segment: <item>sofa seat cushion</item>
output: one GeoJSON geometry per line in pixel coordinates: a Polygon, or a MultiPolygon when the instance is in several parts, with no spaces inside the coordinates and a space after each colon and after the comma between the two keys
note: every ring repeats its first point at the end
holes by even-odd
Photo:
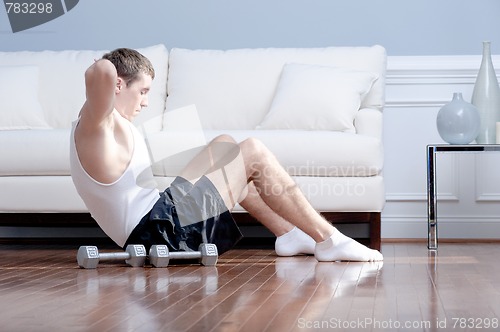
{"type": "MultiPolygon", "coordinates": [[[[382,144],[380,140],[369,136],[327,131],[275,130],[241,130],[225,131],[209,130],[204,132],[207,142],[220,134],[229,134],[239,141],[252,137],[259,139],[274,153],[280,162],[291,175],[296,176],[349,177],[361,177],[372,176],[380,174],[383,164],[382,144]]],[[[0,165],[0,176],[27,175],[70,175],[69,154],[69,147],[70,129],[55,129],[53,130],[30,130],[0,131],[0,140],[4,143],[0,147],[0,154],[2,158],[0,165]]],[[[192,140],[192,146],[186,143],[186,133],[158,132],[154,136],[156,143],[152,149],[169,149],[182,141],[186,150],[199,146],[200,139],[192,140]],[[161,145],[161,141],[170,143],[161,145]]],[[[172,176],[181,171],[187,159],[178,164],[161,167],[154,167],[155,176],[172,176]]],[[[168,151],[161,151],[161,155],[169,157],[168,151]]],[[[176,160],[168,157],[169,161],[176,160]]]]}
{"type": "MultiPolygon", "coordinates": [[[[204,132],[206,140],[209,141],[218,135],[225,134],[232,135],[238,142],[250,137],[260,139],[276,156],[280,162],[291,175],[298,176],[345,177],[368,177],[380,174],[383,166],[383,160],[382,143],[379,139],[362,135],[329,131],[277,130],[208,130],[204,132]]],[[[178,174],[186,163],[186,158],[180,162],[173,157],[178,150],[170,155],[164,154],[167,165],[154,167],[155,176],[173,176],[178,174]]],[[[155,149],[159,149],[162,145],[157,141],[173,142],[185,140],[185,136],[179,133],[171,132],[155,133],[155,149]]],[[[157,160],[160,165],[162,160],[157,160]]],[[[185,146],[186,151],[190,148],[185,146]]],[[[195,148],[196,144],[190,147],[195,148]]]]}
{"type": "Polygon", "coordinates": [[[22,130],[0,131],[0,154],[2,161],[0,164],[0,176],[29,175],[70,175],[69,148],[70,129],[52,129],[50,130],[22,130]]]}
{"type": "MultiPolygon", "coordinates": [[[[77,192],[72,180],[71,176],[0,176],[0,207],[0,213],[52,213],[57,212],[80,213],[86,213],[88,210],[77,192]]],[[[23,234],[25,230],[20,231],[23,234]]]]}
{"type": "Polygon", "coordinates": [[[383,163],[382,142],[377,139],[361,135],[328,131],[282,130],[254,130],[252,131],[207,131],[206,135],[209,140],[220,134],[229,134],[239,141],[252,137],[259,139],[272,151],[283,166],[293,176],[361,177],[378,175],[382,169],[383,163]]]}
{"type": "MultiPolygon", "coordinates": [[[[382,175],[366,177],[326,177],[294,176],[292,177],[313,207],[318,211],[327,212],[381,212],[385,204],[385,190],[382,175]]],[[[158,189],[162,191],[170,185],[175,177],[156,177],[158,189]]],[[[238,203],[232,212],[242,212],[246,211],[238,203]]]]}

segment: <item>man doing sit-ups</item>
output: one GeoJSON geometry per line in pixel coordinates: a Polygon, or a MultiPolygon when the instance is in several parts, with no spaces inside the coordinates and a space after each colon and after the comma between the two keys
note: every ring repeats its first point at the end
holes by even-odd
{"type": "Polygon", "coordinates": [[[104,55],[102,59],[96,61],[85,71],[86,99],[79,116],[73,125],[70,150],[72,178],[79,193],[92,215],[106,234],[119,245],[123,247],[128,244],[144,244],[147,248],[154,244],[167,244],[171,250],[197,250],[199,244],[205,242],[216,243],[221,253],[229,249],[241,236],[229,211],[238,203],[277,236],[275,247],[276,253],[281,256],[291,256],[301,254],[314,254],[318,261],[376,261],[384,259],[382,254],[363,245],[344,235],[315,211],[292,179],[269,150],[258,139],[250,138],[238,143],[226,135],[218,136],[206,146],[163,193],[153,186],[139,185],[138,178],[146,173],[152,178],[149,155],[145,141],[131,122],[148,103],[148,95],[155,73],[150,61],[138,52],[130,49],[118,49],[104,55]],[[222,166],[214,164],[227,159],[227,163],[222,166]],[[232,158],[225,158],[225,154],[231,154],[232,158]]]}

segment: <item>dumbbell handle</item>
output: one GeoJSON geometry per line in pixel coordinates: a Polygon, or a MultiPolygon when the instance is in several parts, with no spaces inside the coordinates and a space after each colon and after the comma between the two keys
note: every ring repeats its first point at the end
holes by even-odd
{"type": "Polygon", "coordinates": [[[200,251],[181,251],[179,252],[169,252],[169,257],[172,259],[200,259],[202,256],[200,251]]]}
{"type": "Polygon", "coordinates": [[[131,258],[130,254],[126,252],[114,252],[112,253],[99,253],[99,260],[105,261],[116,260],[127,260],[131,258]]]}

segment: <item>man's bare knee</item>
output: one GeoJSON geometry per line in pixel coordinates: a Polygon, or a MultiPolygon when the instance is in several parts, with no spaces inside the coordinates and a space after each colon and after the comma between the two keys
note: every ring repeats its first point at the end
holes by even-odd
{"type": "Polygon", "coordinates": [[[269,167],[274,167],[279,166],[279,162],[270,150],[266,147],[264,143],[258,139],[254,138],[249,138],[240,143],[240,147],[244,160],[247,173],[249,179],[255,177],[256,173],[261,173],[269,167]]]}
{"type": "Polygon", "coordinates": [[[248,138],[243,141],[239,144],[241,150],[245,156],[249,159],[253,159],[257,160],[265,156],[270,153],[266,146],[265,146],[263,142],[258,139],[251,137],[253,138],[248,138]]]}
{"type": "Polygon", "coordinates": [[[211,142],[216,143],[230,143],[237,144],[236,140],[231,136],[227,134],[222,134],[214,138],[211,142]]]}

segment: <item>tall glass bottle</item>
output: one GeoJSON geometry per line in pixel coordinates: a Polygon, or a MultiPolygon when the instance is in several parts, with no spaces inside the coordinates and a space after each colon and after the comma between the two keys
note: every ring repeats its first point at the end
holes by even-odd
{"type": "Polygon", "coordinates": [[[500,122],[500,89],[498,81],[492,61],[489,41],[483,41],[483,51],[481,65],[476,80],[473,91],[471,103],[478,109],[481,121],[481,128],[475,142],[479,144],[495,144],[496,140],[496,122],[500,122]]]}

